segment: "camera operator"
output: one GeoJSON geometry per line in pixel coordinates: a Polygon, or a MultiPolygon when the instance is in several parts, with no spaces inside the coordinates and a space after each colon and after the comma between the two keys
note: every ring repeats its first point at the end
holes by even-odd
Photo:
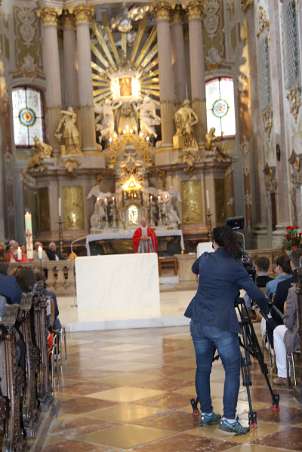
{"type": "Polygon", "coordinates": [[[185,312],[185,316],[191,318],[190,328],[196,356],[196,391],[201,407],[201,425],[219,424],[221,430],[237,434],[244,434],[249,431],[249,427],[243,427],[236,417],[236,410],[240,381],[240,364],[241,358],[238,334],[239,326],[235,309],[235,302],[240,289],[245,289],[249,296],[258,303],[263,313],[268,313],[269,307],[265,296],[255,285],[241,262],[242,252],[236,233],[228,226],[214,228],[212,233],[214,253],[205,253],[198,258],[193,265],[192,272],[200,276],[197,292],[185,312]],[[223,417],[214,413],[210,393],[210,377],[213,357],[216,349],[217,349],[225,370],[224,398],[224,412],[223,417]]]}

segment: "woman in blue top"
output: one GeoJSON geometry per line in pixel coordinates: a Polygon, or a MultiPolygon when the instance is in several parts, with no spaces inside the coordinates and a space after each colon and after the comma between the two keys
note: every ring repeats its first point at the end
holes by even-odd
{"type": "Polygon", "coordinates": [[[268,306],[266,298],[253,282],[241,262],[242,253],[238,237],[229,226],[215,228],[212,232],[214,253],[204,253],[193,264],[192,271],[199,276],[199,282],[197,292],[184,314],[191,319],[190,328],[195,351],[197,368],[196,373],[196,392],[201,405],[201,425],[218,424],[220,429],[237,434],[246,434],[250,429],[242,426],[236,418],[236,410],[240,381],[240,351],[238,335],[239,327],[235,309],[235,301],[240,289],[245,289],[250,298],[256,301],[264,313],[268,313],[268,306]],[[213,412],[210,391],[210,377],[213,357],[216,349],[217,349],[225,370],[224,398],[224,414],[222,418],[213,412]]]}
{"type": "Polygon", "coordinates": [[[274,272],[275,272],[277,276],[266,284],[266,291],[267,295],[271,298],[275,295],[279,282],[292,278],[293,278],[291,265],[290,262],[290,258],[286,255],[281,255],[276,259],[275,264],[274,272]]]}

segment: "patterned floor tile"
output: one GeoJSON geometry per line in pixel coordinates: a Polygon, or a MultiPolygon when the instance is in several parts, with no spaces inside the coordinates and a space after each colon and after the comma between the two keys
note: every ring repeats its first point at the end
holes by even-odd
{"type": "Polygon", "coordinates": [[[97,399],[119,402],[131,402],[143,399],[150,398],[157,396],[161,396],[165,394],[165,392],[160,390],[147,389],[127,386],[122,386],[105,391],[97,392],[99,393],[90,394],[90,397],[97,399]]]}
{"type": "Polygon", "coordinates": [[[124,449],[132,448],[140,444],[148,443],[148,442],[167,437],[175,434],[175,432],[161,429],[143,427],[135,425],[123,424],[124,425],[119,425],[103,431],[100,431],[85,435],[81,438],[82,440],[93,443],[111,446],[124,449]]]}

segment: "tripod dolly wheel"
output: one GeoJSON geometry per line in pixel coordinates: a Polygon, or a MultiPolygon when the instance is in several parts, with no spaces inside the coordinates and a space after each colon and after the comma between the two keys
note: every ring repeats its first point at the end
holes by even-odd
{"type": "Polygon", "coordinates": [[[200,415],[200,412],[198,408],[198,399],[191,399],[190,401],[192,408],[193,412],[193,416],[197,416],[196,417],[200,415]]]}
{"type": "Polygon", "coordinates": [[[250,411],[249,414],[248,418],[250,430],[255,430],[257,427],[257,413],[254,411],[250,411]]]}
{"type": "Polygon", "coordinates": [[[278,413],[280,410],[279,402],[280,398],[279,394],[275,394],[274,392],[272,399],[272,412],[274,413],[278,413]]]}

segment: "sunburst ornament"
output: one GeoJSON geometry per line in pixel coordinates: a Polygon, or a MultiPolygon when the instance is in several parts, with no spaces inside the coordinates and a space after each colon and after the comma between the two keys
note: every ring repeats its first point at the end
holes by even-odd
{"type": "Polygon", "coordinates": [[[145,96],[151,98],[155,103],[159,103],[159,79],[157,39],[156,28],[148,26],[147,21],[142,19],[130,32],[113,32],[109,24],[104,26],[94,23],[92,27],[93,37],[91,47],[92,55],[93,87],[94,103],[98,114],[96,118],[97,126],[101,124],[101,118],[106,115],[102,112],[102,107],[107,103],[111,102],[114,114],[115,127],[117,132],[119,131],[118,125],[119,115],[124,115],[126,105],[130,115],[135,119],[138,115],[139,106],[145,96]]]}

